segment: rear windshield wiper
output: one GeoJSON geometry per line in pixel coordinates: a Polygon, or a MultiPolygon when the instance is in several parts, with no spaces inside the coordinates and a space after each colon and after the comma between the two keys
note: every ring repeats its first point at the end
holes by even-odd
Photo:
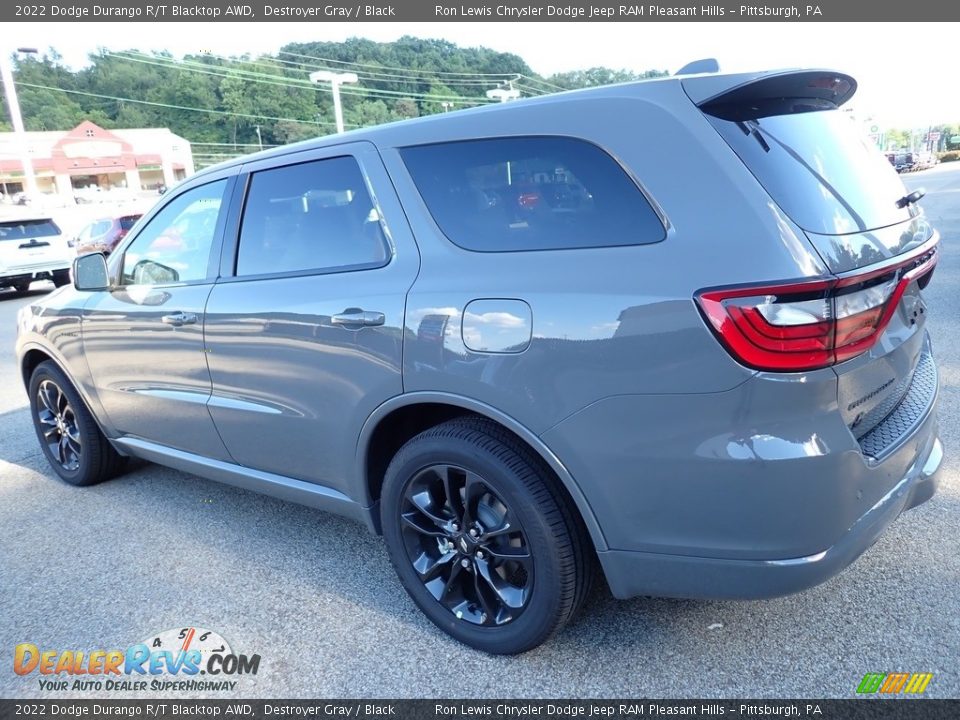
{"type": "Polygon", "coordinates": [[[924,188],[920,188],[902,197],[895,202],[898,208],[902,209],[914,204],[924,197],[926,192],[924,188]]]}

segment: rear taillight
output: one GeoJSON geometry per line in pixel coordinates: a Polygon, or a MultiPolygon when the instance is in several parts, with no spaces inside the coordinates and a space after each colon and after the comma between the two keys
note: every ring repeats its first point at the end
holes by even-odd
{"type": "Polygon", "coordinates": [[[892,317],[903,294],[911,282],[921,279],[924,286],[936,263],[937,252],[935,244],[894,264],[871,270],[828,279],[703,290],[695,298],[711,326],[728,349],[740,362],[755,369],[781,371],[801,371],[825,367],[850,359],[867,351],[875,344],[892,317]]]}

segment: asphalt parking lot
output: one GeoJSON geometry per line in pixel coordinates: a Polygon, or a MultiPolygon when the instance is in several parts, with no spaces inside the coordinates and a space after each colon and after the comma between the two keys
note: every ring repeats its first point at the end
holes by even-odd
{"type": "Polygon", "coordinates": [[[577,620],[549,644],[517,658],[489,657],[463,647],[437,631],[410,602],[397,581],[380,540],[350,521],[154,466],[139,465],[120,479],[88,489],[75,489],[57,481],[37,447],[13,355],[16,310],[50,290],[39,282],[25,299],[0,290],[0,697],[91,697],[90,692],[42,692],[35,676],[15,676],[11,664],[14,646],[25,641],[53,650],[121,649],[165,630],[193,625],[219,632],[237,652],[262,656],[258,675],[239,677],[236,692],[207,697],[819,697],[851,697],[865,672],[934,672],[926,696],[960,697],[960,414],[960,162],[907,176],[907,184],[929,191],[922,204],[943,235],[941,262],[927,291],[930,329],[941,372],[941,432],[947,455],[939,492],[931,501],[903,516],[859,561],[833,580],[799,595],[763,602],[704,602],[646,599],[618,602],[600,587],[577,620]]]}

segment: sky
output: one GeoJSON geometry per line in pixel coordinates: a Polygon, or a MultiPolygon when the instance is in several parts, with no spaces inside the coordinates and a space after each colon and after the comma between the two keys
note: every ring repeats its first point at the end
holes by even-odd
{"type": "Polygon", "coordinates": [[[960,83],[955,79],[957,27],[954,23],[806,23],[784,21],[773,23],[662,23],[481,23],[477,22],[435,23],[202,23],[18,23],[16,46],[55,48],[73,68],[84,65],[87,53],[102,47],[109,49],[167,50],[177,56],[205,51],[220,55],[275,53],[285,43],[318,40],[342,41],[350,37],[364,37],[377,41],[392,41],[404,35],[444,39],[462,46],[483,46],[521,56],[534,71],[542,75],[597,66],[638,71],[661,69],[674,72],[692,59],[716,57],[723,71],[741,71],[796,67],[823,67],[850,74],[858,80],[859,91],[851,103],[858,116],[874,118],[881,127],[921,127],[942,122],[960,123],[960,83]]]}

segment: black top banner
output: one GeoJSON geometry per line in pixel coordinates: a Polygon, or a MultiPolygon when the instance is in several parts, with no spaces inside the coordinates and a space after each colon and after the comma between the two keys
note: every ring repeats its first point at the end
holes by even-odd
{"type": "Polygon", "coordinates": [[[195,21],[235,22],[291,21],[330,22],[442,22],[458,21],[515,22],[576,22],[743,21],[790,22],[945,21],[960,19],[960,4],[933,0],[916,0],[906,3],[889,0],[810,0],[800,3],[770,1],[737,3],[708,0],[701,4],[688,0],[662,0],[656,3],[615,3],[598,0],[511,0],[504,2],[485,0],[462,2],[455,0],[383,0],[319,2],[312,0],[256,0],[252,2],[221,0],[201,0],[197,2],[146,3],[141,0],[64,0],[58,3],[41,0],[37,2],[5,2],[0,5],[0,22],[104,22],[172,22],[195,21]]]}

